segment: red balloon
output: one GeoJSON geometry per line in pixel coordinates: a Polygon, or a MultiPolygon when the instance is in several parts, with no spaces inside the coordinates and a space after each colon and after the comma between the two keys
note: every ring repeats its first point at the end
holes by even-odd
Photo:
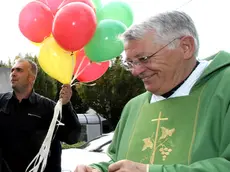
{"type": "Polygon", "coordinates": [[[72,2],[80,2],[84,3],[88,5],[93,9],[94,9],[95,12],[95,8],[91,0],[63,0],[63,1],[59,7],[57,8],[60,9],[64,6],[72,2]]]}
{"type": "Polygon", "coordinates": [[[41,2],[42,2],[47,5],[50,9],[52,11],[53,15],[55,15],[57,11],[59,6],[60,6],[63,1],[64,0],[37,0],[41,2]]]}
{"type": "Polygon", "coordinates": [[[83,49],[77,54],[76,58],[76,62],[74,70],[74,75],[79,82],[91,82],[98,79],[99,78],[106,72],[109,66],[110,62],[108,61],[98,63],[94,62],[89,61],[91,60],[85,55],[85,53],[83,49]]]}
{"type": "Polygon", "coordinates": [[[61,8],[56,14],[55,18],[54,18],[52,34],[58,44],[64,49],[68,51],[74,51],[78,50],[82,48],[90,41],[94,34],[96,29],[96,16],[92,8],[85,4],[80,2],[75,2],[68,4],[61,8]]]}
{"type": "Polygon", "coordinates": [[[46,0],[36,0],[42,2],[45,4],[46,4],[46,0]]]}
{"type": "Polygon", "coordinates": [[[52,13],[48,7],[44,4],[38,1],[31,1],[33,2],[29,2],[21,11],[19,17],[19,28],[23,35],[31,41],[33,42],[40,43],[47,37],[49,37],[51,33],[52,29],[53,16],[52,13]]]}

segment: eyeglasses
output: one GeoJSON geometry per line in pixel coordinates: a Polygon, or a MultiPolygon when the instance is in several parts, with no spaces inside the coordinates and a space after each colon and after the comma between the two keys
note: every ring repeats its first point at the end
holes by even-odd
{"type": "Polygon", "coordinates": [[[145,65],[149,63],[150,59],[153,57],[162,50],[166,47],[173,42],[178,39],[181,39],[181,37],[177,38],[175,38],[171,41],[152,54],[148,56],[143,56],[139,58],[137,59],[139,60],[133,61],[125,61],[123,64],[124,68],[129,71],[132,71],[133,70],[135,66],[141,65],[145,65]]]}

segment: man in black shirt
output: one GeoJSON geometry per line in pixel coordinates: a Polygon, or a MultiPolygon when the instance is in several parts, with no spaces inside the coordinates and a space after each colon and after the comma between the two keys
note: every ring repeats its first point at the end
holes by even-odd
{"type": "MultiPolygon", "coordinates": [[[[37,65],[31,61],[23,59],[19,59],[12,68],[10,76],[13,92],[9,92],[4,94],[0,94],[0,172],[24,172],[31,161],[37,154],[45,138],[53,117],[55,102],[38,94],[33,91],[33,87],[37,74],[37,65]]],[[[65,125],[61,125],[55,130],[51,145],[45,172],[61,172],[61,141],[70,144],[76,143],[79,139],[81,128],[80,124],[71,104],[70,99],[72,95],[72,91],[70,85],[63,85],[63,86],[60,92],[60,96],[63,105],[62,110],[62,117],[61,122],[65,125]]]]}

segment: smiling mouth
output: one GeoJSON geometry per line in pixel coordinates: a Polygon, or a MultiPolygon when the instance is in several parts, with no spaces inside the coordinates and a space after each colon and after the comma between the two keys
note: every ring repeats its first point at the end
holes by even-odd
{"type": "Polygon", "coordinates": [[[149,79],[155,75],[155,74],[145,77],[143,77],[142,80],[144,82],[148,81],[149,79]]]}

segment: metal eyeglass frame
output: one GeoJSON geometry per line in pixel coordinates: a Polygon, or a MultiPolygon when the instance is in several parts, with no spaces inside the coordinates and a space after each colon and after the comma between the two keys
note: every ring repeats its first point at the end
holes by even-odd
{"type": "Polygon", "coordinates": [[[133,70],[135,66],[139,65],[143,65],[148,63],[150,59],[156,55],[158,53],[169,45],[173,42],[178,39],[181,39],[181,37],[177,37],[179,38],[175,38],[168,43],[152,54],[148,56],[143,56],[139,58],[137,59],[139,60],[133,61],[125,61],[123,65],[126,70],[131,71],[133,70]]]}

